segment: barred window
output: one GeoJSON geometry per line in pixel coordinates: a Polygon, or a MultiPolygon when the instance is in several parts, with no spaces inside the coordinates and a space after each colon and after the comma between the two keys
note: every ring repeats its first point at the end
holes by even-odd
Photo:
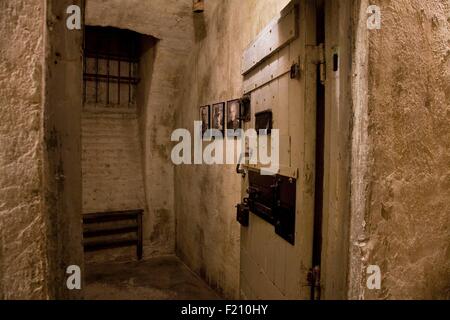
{"type": "Polygon", "coordinates": [[[87,26],[85,30],[84,59],[84,101],[85,105],[104,107],[131,108],[136,106],[136,88],[139,81],[138,75],[140,34],[131,31],[108,27],[99,27],[87,26]]]}

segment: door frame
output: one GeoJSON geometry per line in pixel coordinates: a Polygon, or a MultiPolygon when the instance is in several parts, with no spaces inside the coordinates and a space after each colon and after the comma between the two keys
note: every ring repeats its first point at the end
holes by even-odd
{"type": "Polygon", "coordinates": [[[343,300],[348,298],[349,287],[348,283],[350,266],[349,261],[350,240],[351,194],[351,152],[353,124],[353,101],[352,96],[354,27],[352,19],[355,1],[349,0],[316,0],[323,3],[324,9],[323,23],[324,27],[324,54],[326,75],[325,83],[324,144],[323,197],[322,201],[320,249],[320,271],[321,299],[328,300],[343,300]]]}

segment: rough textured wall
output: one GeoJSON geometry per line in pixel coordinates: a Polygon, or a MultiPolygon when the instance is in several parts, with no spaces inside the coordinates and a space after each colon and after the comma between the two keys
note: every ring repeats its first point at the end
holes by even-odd
{"type": "Polygon", "coordinates": [[[84,111],[82,122],[82,141],[83,149],[82,153],[83,175],[83,213],[140,209],[145,207],[145,198],[143,184],[141,153],[137,113],[122,114],[114,113],[109,114],[84,111]]]}
{"type": "Polygon", "coordinates": [[[43,80],[44,42],[43,33],[45,17],[45,1],[39,0],[26,1],[4,1],[0,2],[0,120],[0,270],[0,298],[11,299],[41,299],[49,296],[46,280],[48,266],[46,256],[46,224],[42,209],[42,190],[41,186],[42,154],[43,80]]]}
{"type": "Polygon", "coordinates": [[[142,107],[141,122],[144,158],[143,156],[144,184],[147,206],[147,213],[144,217],[144,257],[157,255],[174,253],[175,247],[174,178],[174,168],[170,158],[171,145],[170,136],[175,127],[175,101],[178,96],[179,79],[187,66],[185,60],[192,45],[193,32],[192,13],[192,0],[186,0],[110,0],[106,1],[96,0],[88,0],[86,4],[86,24],[90,25],[109,26],[132,30],[147,35],[151,35],[159,40],[155,48],[152,73],[146,81],[147,91],[147,97],[140,98],[147,103],[142,107]]]}
{"type": "Polygon", "coordinates": [[[366,276],[362,274],[359,294],[353,293],[353,298],[380,299],[450,299],[450,200],[450,50],[450,0],[401,0],[397,1],[377,0],[370,3],[379,5],[382,11],[382,30],[368,31],[368,91],[368,136],[370,140],[369,173],[366,178],[368,187],[365,220],[360,222],[364,232],[359,235],[361,248],[360,258],[363,265],[379,265],[383,275],[381,291],[367,291],[365,284],[366,276]]]}
{"type": "MultiPolygon", "coordinates": [[[[241,177],[236,174],[234,166],[193,166],[177,166],[175,178],[177,225],[177,253],[187,264],[227,298],[239,298],[239,277],[240,227],[236,220],[236,204],[241,201],[241,177]]],[[[187,63],[191,68],[184,81],[184,87],[180,102],[180,111],[177,118],[178,127],[193,130],[194,121],[199,121],[199,106],[240,98],[242,94],[241,58],[244,50],[270,20],[286,5],[288,1],[232,0],[227,1],[215,0],[207,0],[205,14],[194,15],[195,31],[195,46],[187,63]]]]}

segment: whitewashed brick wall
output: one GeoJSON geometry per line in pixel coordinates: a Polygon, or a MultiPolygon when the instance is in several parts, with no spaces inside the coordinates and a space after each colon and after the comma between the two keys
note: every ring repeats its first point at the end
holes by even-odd
{"type": "Polygon", "coordinates": [[[142,157],[138,126],[138,121],[136,113],[109,113],[105,112],[99,113],[84,110],[82,120],[82,159],[83,181],[83,213],[119,210],[144,209],[145,201],[143,182],[142,157]]]}

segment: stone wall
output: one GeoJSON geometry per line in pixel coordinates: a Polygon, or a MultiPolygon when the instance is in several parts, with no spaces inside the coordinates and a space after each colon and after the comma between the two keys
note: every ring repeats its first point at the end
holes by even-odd
{"type": "MultiPolygon", "coordinates": [[[[80,298],[81,292],[69,292],[65,286],[66,268],[70,265],[83,265],[80,212],[81,208],[80,116],[81,108],[81,53],[82,31],[68,31],[64,18],[69,1],[2,1],[0,6],[2,17],[0,24],[1,35],[0,48],[2,59],[0,63],[0,97],[1,101],[0,144],[0,218],[0,298],[12,299],[80,298]]],[[[69,3],[80,5],[80,0],[69,3]]]]}
{"type": "Polygon", "coordinates": [[[35,0],[31,1],[22,1],[20,6],[14,1],[1,1],[0,6],[1,17],[0,22],[0,105],[0,260],[0,298],[9,299],[39,299],[48,297],[49,293],[47,284],[48,268],[46,253],[46,222],[42,210],[42,153],[43,83],[44,39],[43,34],[45,18],[45,1],[35,0]]]}
{"type": "MultiPolygon", "coordinates": [[[[356,286],[351,282],[350,297],[372,299],[448,299],[450,292],[450,233],[449,229],[450,157],[450,4],[448,0],[413,1],[401,0],[397,1],[378,0],[370,2],[382,8],[382,26],[380,30],[366,31],[367,1],[361,1],[361,28],[359,41],[363,41],[362,49],[358,51],[368,63],[366,78],[368,91],[366,112],[359,114],[361,120],[366,117],[367,141],[362,141],[367,152],[358,153],[361,160],[365,153],[368,159],[359,163],[358,169],[367,171],[363,181],[364,198],[360,204],[363,214],[353,217],[352,242],[360,247],[353,252],[353,264],[359,260],[360,266],[352,272],[353,281],[360,281],[356,286]],[[382,291],[367,291],[365,269],[366,265],[379,265],[382,273],[382,291]]],[[[364,79],[355,85],[364,88],[364,79]]]]}

